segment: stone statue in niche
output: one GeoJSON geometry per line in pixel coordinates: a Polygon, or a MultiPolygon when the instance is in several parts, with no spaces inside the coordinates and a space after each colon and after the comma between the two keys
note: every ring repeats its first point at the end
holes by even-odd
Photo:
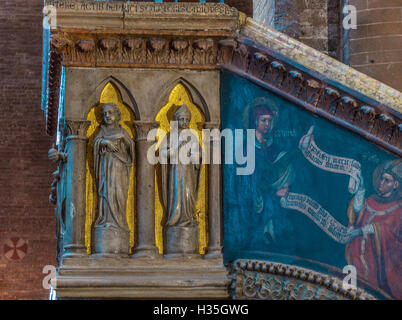
{"type": "Polygon", "coordinates": [[[190,131],[189,126],[191,118],[191,113],[187,106],[183,104],[177,110],[174,114],[174,120],[171,124],[171,130],[160,146],[159,152],[159,156],[161,160],[162,194],[162,201],[165,209],[166,217],[166,221],[164,231],[165,253],[171,255],[198,254],[198,222],[196,218],[196,206],[199,187],[201,158],[199,150],[199,143],[197,137],[190,131]]]}
{"type": "Polygon", "coordinates": [[[130,170],[134,160],[134,143],[127,131],[120,126],[121,113],[117,106],[113,103],[108,103],[102,106],[102,114],[103,120],[99,132],[95,138],[93,146],[94,156],[94,168],[98,199],[98,215],[94,225],[94,237],[95,253],[109,254],[108,253],[128,254],[129,248],[129,230],[126,217],[126,208],[130,178],[130,170]]]}

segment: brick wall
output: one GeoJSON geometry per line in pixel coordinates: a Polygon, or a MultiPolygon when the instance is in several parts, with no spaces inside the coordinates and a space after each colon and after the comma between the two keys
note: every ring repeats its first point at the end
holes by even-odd
{"type": "Polygon", "coordinates": [[[402,0],[349,0],[349,3],[357,7],[357,29],[350,32],[350,63],[354,68],[395,88],[402,91],[402,0]]]}
{"type": "MultiPolygon", "coordinates": [[[[254,8],[270,8],[274,5],[274,17],[272,27],[318,50],[335,58],[340,58],[340,14],[340,1],[320,0],[254,0],[254,8]]],[[[254,13],[260,21],[264,21],[264,15],[273,14],[268,12],[262,13],[254,13]]]]}
{"type": "Polygon", "coordinates": [[[23,1],[19,0],[1,0],[0,5],[0,135],[0,241],[2,245],[0,252],[0,299],[47,299],[48,292],[42,288],[42,267],[47,264],[55,265],[55,236],[53,207],[48,203],[49,185],[52,171],[56,168],[47,159],[47,151],[51,142],[49,137],[45,135],[45,121],[40,107],[41,99],[41,67],[42,45],[41,12],[42,0],[23,1]],[[3,254],[3,244],[11,237],[18,237],[28,240],[28,254],[21,260],[9,262],[3,254]]]}

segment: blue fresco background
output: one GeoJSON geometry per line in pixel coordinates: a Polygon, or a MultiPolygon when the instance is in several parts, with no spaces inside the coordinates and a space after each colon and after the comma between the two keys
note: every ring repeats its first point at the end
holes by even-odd
{"type": "MultiPolygon", "coordinates": [[[[310,113],[291,103],[244,79],[227,72],[221,72],[221,109],[222,129],[244,129],[243,116],[246,106],[256,98],[263,97],[271,99],[277,104],[279,113],[273,134],[275,144],[282,150],[293,152],[292,163],[296,175],[289,191],[305,194],[317,201],[341,223],[348,226],[347,209],[353,195],[348,192],[349,176],[320,170],[305,159],[298,147],[299,139],[314,125],[315,142],[321,149],[330,154],[354,159],[362,164],[362,172],[366,187],[366,197],[373,195],[372,175],[376,167],[385,160],[396,159],[396,157],[380,149],[366,140],[352,133],[310,113]]],[[[223,164],[223,175],[224,243],[224,257],[225,263],[241,258],[246,259],[269,259],[279,262],[294,264],[320,270],[320,263],[342,269],[347,263],[345,257],[345,245],[337,243],[308,218],[298,211],[274,207],[276,199],[272,200],[277,221],[281,226],[275,244],[264,235],[265,224],[264,217],[256,213],[250,201],[252,202],[255,179],[239,178],[235,173],[235,165],[223,164]]],[[[258,166],[269,166],[270,163],[265,164],[256,159],[258,166]]]]}

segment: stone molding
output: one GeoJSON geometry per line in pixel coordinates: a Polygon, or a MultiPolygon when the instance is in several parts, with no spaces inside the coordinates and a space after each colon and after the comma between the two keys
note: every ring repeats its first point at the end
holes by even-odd
{"type": "Polygon", "coordinates": [[[219,54],[219,41],[225,39],[225,35],[204,35],[200,34],[174,35],[130,33],[124,34],[110,34],[97,32],[90,35],[78,33],[72,32],[61,32],[53,34],[51,45],[54,51],[58,52],[62,61],[62,65],[68,67],[110,67],[133,68],[175,68],[179,67],[189,69],[214,69],[218,68],[217,64],[221,62],[221,54],[219,54]]]}
{"type": "Polygon", "coordinates": [[[342,287],[342,281],[337,278],[305,268],[284,264],[267,261],[249,260],[240,260],[235,261],[232,266],[230,273],[232,280],[230,288],[230,292],[233,299],[272,300],[373,300],[377,300],[372,296],[360,288],[347,290],[342,287]]]}
{"type": "Polygon", "coordinates": [[[241,27],[239,34],[244,37],[257,43],[261,46],[268,48],[273,52],[276,52],[302,66],[346,87],[353,89],[370,98],[401,113],[402,111],[402,93],[397,90],[390,87],[385,84],[366,75],[316,50],[280,32],[262,24],[248,17],[245,22],[241,27]]]}

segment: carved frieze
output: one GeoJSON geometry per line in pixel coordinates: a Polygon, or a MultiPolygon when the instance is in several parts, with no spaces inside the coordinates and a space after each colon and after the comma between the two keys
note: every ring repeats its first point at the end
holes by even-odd
{"type": "Polygon", "coordinates": [[[217,68],[218,57],[220,53],[218,48],[223,47],[218,44],[222,37],[200,37],[195,34],[180,37],[179,35],[172,38],[171,36],[159,36],[150,34],[115,35],[112,37],[107,34],[92,34],[92,39],[88,39],[89,36],[78,33],[70,32],[72,33],[57,33],[53,35],[54,49],[60,54],[63,66],[92,67],[98,66],[133,67],[151,67],[174,68],[185,66],[186,68],[203,69],[217,68]]]}
{"type": "Polygon", "coordinates": [[[342,287],[342,281],[336,278],[321,273],[295,266],[265,261],[236,260],[231,269],[232,281],[230,288],[232,299],[274,300],[371,300],[375,300],[375,298],[360,288],[347,290],[342,287]]]}

